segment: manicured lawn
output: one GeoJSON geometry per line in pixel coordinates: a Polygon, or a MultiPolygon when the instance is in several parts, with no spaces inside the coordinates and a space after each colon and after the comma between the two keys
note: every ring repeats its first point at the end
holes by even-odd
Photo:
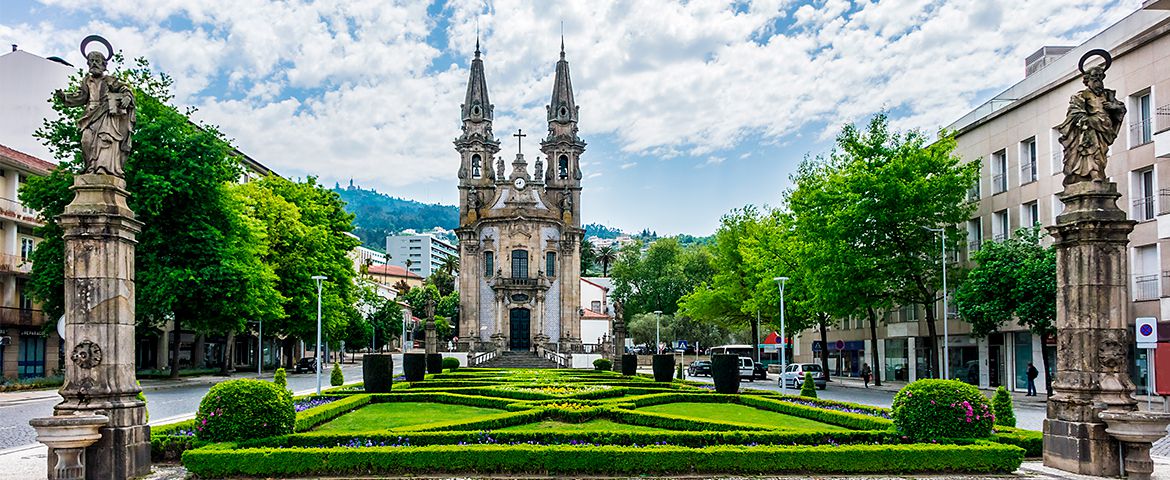
{"type": "Polygon", "coordinates": [[[430,423],[504,412],[503,410],[449,404],[414,402],[375,403],[344,415],[317,428],[320,431],[364,431],[394,428],[404,426],[430,423]]]}
{"type": "Polygon", "coordinates": [[[737,404],[680,402],[656,405],[637,409],[643,411],[690,417],[700,419],[754,424],[771,427],[783,427],[795,429],[808,429],[828,431],[844,431],[848,429],[806,419],[737,404]]]}
{"type": "Polygon", "coordinates": [[[671,430],[619,423],[606,419],[596,419],[581,423],[568,423],[556,421],[545,421],[508,427],[498,430],[501,431],[548,432],[606,431],[613,432],[666,432],[671,430]]]}

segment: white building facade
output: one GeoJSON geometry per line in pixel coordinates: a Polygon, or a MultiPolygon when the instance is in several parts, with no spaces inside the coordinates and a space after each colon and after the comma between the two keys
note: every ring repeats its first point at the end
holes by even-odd
{"type": "Polygon", "coordinates": [[[426,234],[418,234],[414,235],[397,235],[387,237],[385,264],[401,266],[416,274],[425,278],[440,267],[446,258],[458,257],[458,250],[451,244],[432,235],[426,234]]]}

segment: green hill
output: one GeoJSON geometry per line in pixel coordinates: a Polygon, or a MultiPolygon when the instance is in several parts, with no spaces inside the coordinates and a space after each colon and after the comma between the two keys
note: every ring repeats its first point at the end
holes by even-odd
{"type": "Polygon", "coordinates": [[[420,231],[440,227],[450,230],[458,228],[458,209],[452,205],[430,204],[395,197],[375,191],[352,186],[344,188],[335,185],[335,190],[347,204],[346,210],[355,215],[354,232],[362,241],[364,246],[381,251],[385,249],[386,237],[406,229],[412,229],[420,231]]]}

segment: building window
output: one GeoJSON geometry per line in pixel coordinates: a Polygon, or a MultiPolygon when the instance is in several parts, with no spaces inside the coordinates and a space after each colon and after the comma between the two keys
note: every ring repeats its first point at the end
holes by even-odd
{"type": "Polygon", "coordinates": [[[592,300],[590,308],[595,312],[601,312],[601,301],[597,300],[592,300]]]}
{"type": "Polygon", "coordinates": [[[477,179],[481,177],[482,173],[482,160],[480,154],[474,154],[472,157],[472,177],[477,179]]]}
{"type": "Polygon", "coordinates": [[[19,378],[33,378],[45,376],[45,337],[38,335],[21,335],[19,348],[18,367],[17,373],[19,378]]]}
{"type": "Polygon", "coordinates": [[[991,164],[992,170],[992,180],[993,194],[1001,193],[1007,190],[1008,181],[1007,176],[1007,159],[1006,150],[1000,150],[992,155],[992,160],[991,164]]]}
{"type": "Polygon", "coordinates": [[[492,251],[484,251],[484,272],[485,276],[493,276],[495,268],[494,263],[494,255],[492,251]]]}
{"type": "Polygon", "coordinates": [[[1159,295],[1159,267],[1157,245],[1147,245],[1134,248],[1134,300],[1156,300],[1159,295]]]}
{"type": "Polygon", "coordinates": [[[1059,130],[1053,128],[1050,132],[1050,143],[1052,162],[1052,174],[1055,175],[1062,174],[1064,169],[1063,160],[1063,145],[1059,142],[1060,134],[1059,130]]]}
{"type": "Polygon", "coordinates": [[[22,262],[30,261],[33,250],[34,250],[35,244],[33,239],[25,237],[21,237],[20,240],[21,245],[20,252],[22,262]]]}
{"type": "Polygon", "coordinates": [[[1008,238],[1009,230],[1009,225],[1008,210],[1001,210],[993,213],[993,241],[1002,241],[1008,238]]]}
{"type": "Polygon", "coordinates": [[[1064,208],[1064,202],[1060,199],[1058,194],[1054,194],[1052,197],[1052,223],[1054,226],[1057,222],[1057,217],[1063,212],[1064,208]]]}
{"type": "Polygon", "coordinates": [[[1153,219],[1155,210],[1155,198],[1154,175],[1152,167],[1145,169],[1133,172],[1133,190],[1132,194],[1133,202],[1133,219],[1139,221],[1144,221],[1153,219]]]}
{"type": "Polygon", "coordinates": [[[967,200],[973,202],[979,200],[981,197],[981,177],[968,189],[967,196],[967,200]]]}
{"type": "Polygon", "coordinates": [[[1033,201],[1021,205],[1021,227],[1027,228],[1029,227],[1033,227],[1040,223],[1038,208],[1038,201],[1033,201]]]}
{"type": "Polygon", "coordinates": [[[918,310],[917,305],[907,305],[900,308],[903,322],[918,322],[918,310]]]}
{"type": "Polygon", "coordinates": [[[525,250],[513,250],[511,254],[511,259],[512,263],[511,268],[512,278],[528,278],[528,252],[525,250]]]}
{"type": "Polygon", "coordinates": [[[980,249],[982,241],[982,226],[981,219],[977,218],[968,221],[968,236],[967,240],[968,248],[968,256],[980,249]]]}
{"type": "Polygon", "coordinates": [[[558,159],[558,178],[564,179],[568,177],[568,157],[565,155],[560,155],[558,159]]]}
{"type": "Polygon", "coordinates": [[[556,276],[556,252],[546,252],[546,271],[548,276],[556,276]]]}
{"type": "Polygon", "coordinates": [[[1152,116],[1151,99],[1150,91],[1146,90],[1131,97],[1132,109],[1135,118],[1130,123],[1131,145],[1134,147],[1148,143],[1152,141],[1152,124],[1151,120],[1152,116]]]}
{"type": "Polygon", "coordinates": [[[1030,183],[1037,180],[1037,162],[1036,139],[1033,137],[1021,142],[1020,147],[1021,184],[1030,183]]]}

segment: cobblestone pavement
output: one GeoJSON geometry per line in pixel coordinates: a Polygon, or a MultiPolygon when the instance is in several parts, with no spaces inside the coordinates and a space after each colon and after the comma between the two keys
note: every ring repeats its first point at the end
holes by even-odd
{"type": "MultiPolygon", "coordinates": [[[[29,392],[0,393],[0,451],[36,443],[36,433],[27,422],[32,418],[52,415],[52,408],[62,400],[55,392],[29,392]]],[[[177,380],[143,381],[143,387],[147,397],[147,409],[153,424],[163,419],[194,414],[200,401],[211,385],[223,381],[224,376],[181,379],[177,380]]],[[[297,391],[316,388],[315,374],[289,374],[288,379],[290,389],[297,391]]],[[[348,381],[361,378],[361,364],[346,364],[341,368],[348,381]]],[[[256,378],[256,372],[236,372],[233,378],[256,378]]],[[[323,385],[328,388],[328,370],[323,375],[323,385]]],[[[401,373],[401,366],[396,362],[395,371],[401,373]]],[[[265,378],[271,379],[272,372],[265,372],[265,378]]]]}

